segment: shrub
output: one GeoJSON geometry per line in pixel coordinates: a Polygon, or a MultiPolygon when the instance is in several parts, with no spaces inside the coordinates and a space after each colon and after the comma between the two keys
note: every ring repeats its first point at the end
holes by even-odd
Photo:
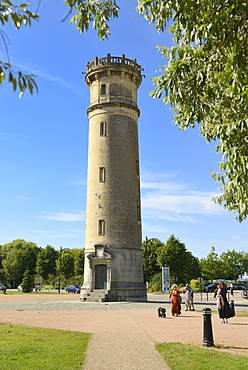
{"type": "Polygon", "coordinates": [[[162,291],[162,276],[160,271],[159,273],[155,274],[151,280],[149,284],[148,289],[151,292],[158,292],[162,291]]]}
{"type": "Polygon", "coordinates": [[[200,281],[196,279],[192,279],[191,281],[190,279],[190,286],[194,289],[192,290],[199,291],[204,291],[204,286],[203,284],[199,282],[200,281]]]}
{"type": "Polygon", "coordinates": [[[25,293],[30,293],[33,289],[33,277],[29,270],[27,268],[24,273],[22,282],[21,283],[22,291],[25,293]]]}

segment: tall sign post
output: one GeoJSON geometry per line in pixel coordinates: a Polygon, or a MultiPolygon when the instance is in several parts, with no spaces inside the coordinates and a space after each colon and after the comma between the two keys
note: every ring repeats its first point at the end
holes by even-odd
{"type": "Polygon", "coordinates": [[[169,293],[170,289],[170,271],[169,267],[162,267],[162,284],[163,292],[169,293]]]}

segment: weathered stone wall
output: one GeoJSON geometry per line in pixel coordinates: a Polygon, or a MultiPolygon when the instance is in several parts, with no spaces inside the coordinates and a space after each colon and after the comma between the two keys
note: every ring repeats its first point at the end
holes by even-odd
{"type": "Polygon", "coordinates": [[[94,273],[97,262],[96,245],[103,246],[105,251],[109,253],[109,259],[99,259],[99,263],[108,265],[107,286],[110,291],[109,296],[111,300],[146,300],[146,292],[144,284],[141,243],[140,185],[139,166],[138,133],[138,122],[139,110],[137,106],[137,90],[141,82],[140,67],[134,61],[126,60],[124,56],[120,59],[101,58],[102,64],[98,64],[98,59],[91,63],[86,76],[86,81],[90,90],[90,105],[88,109],[89,128],[86,224],[85,253],[84,294],[94,289],[94,273]],[[119,64],[113,63],[107,63],[111,60],[124,62],[119,64]]]}
{"type": "Polygon", "coordinates": [[[94,110],[90,115],[88,171],[87,196],[86,239],[87,243],[86,248],[91,248],[95,244],[106,244],[110,248],[140,248],[141,242],[140,202],[138,140],[137,115],[135,111],[127,108],[119,108],[119,114],[116,109],[108,109],[108,113],[101,110],[94,110]],[[98,236],[98,229],[96,224],[99,219],[105,220],[105,235],[98,236]],[[106,136],[100,136],[99,133],[100,122],[103,120],[106,124],[106,136]],[[99,167],[103,167],[106,169],[105,178],[105,182],[99,182],[99,167]]]}

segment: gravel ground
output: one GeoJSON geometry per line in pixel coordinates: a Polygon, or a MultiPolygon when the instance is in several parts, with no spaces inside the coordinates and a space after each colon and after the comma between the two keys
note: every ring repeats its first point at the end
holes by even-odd
{"type": "MultiPolygon", "coordinates": [[[[10,292],[6,295],[0,295],[0,310],[34,311],[93,311],[97,310],[110,311],[116,311],[143,310],[141,311],[151,310],[156,311],[161,304],[169,311],[170,309],[170,304],[168,300],[168,296],[163,294],[148,294],[148,302],[111,302],[99,303],[81,302],[79,296],[74,294],[48,294],[32,293],[29,295],[24,295],[14,294],[10,292]]],[[[205,296],[201,297],[200,294],[195,294],[195,309],[201,312],[203,308],[208,307],[215,311],[216,311],[216,302],[209,293],[208,302],[205,296]]],[[[238,293],[233,298],[236,311],[245,311],[248,307],[248,300],[242,299],[238,293]]],[[[182,309],[184,309],[184,303],[182,303],[182,309]]]]}

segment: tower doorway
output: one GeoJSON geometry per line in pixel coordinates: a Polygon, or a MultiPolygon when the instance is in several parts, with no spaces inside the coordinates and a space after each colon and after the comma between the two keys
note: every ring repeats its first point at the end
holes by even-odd
{"type": "Polygon", "coordinates": [[[99,264],[95,266],[95,289],[107,289],[107,265],[103,264],[99,264]]]}

